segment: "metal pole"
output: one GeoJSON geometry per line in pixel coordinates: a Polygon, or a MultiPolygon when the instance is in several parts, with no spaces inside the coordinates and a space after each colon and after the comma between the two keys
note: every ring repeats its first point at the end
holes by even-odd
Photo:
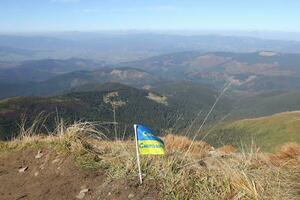
{"type": "Polygon", "coordinates": [[[138,125],[134,124],[135,139],[136,145],[136,152],[137,160],[139,175],[140,184],[142,184],[143,180],[142,182],[142,176],[140,163],[139,152],[138,145],[137,130],[137,126],[138,125]]]}

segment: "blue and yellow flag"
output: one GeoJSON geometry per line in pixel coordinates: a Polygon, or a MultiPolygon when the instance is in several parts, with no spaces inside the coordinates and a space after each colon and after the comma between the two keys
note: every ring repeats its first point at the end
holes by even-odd
{"type": "Polygon", "coordinates": [[[137,137],[139,153],[142,155],[150,155],[148,154],[157,155],[162,155],[165,153],[164,148],[164,142],[159,138],[155,136],[154,137],[153,131],[146,127],[142,125],[135,125],[136,131],[136,137],[137,137]]]}

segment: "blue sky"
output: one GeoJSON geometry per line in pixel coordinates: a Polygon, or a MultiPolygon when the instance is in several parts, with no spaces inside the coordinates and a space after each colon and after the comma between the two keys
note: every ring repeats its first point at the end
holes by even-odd
{"type": "Polygon", "coordinates": [[[108,30],[130,30],[134,29],[149,30],[233,30],[251,31],[255,30],[264,31],[273,31],[300,32],[300,0],[0,0],[0,31],[68,31],[72,30],[83,31],[108,30]]]}

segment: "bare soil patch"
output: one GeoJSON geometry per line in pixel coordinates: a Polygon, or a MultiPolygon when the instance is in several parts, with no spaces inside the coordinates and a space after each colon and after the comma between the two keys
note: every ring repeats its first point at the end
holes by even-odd
{"type": "Polygon", "coordinates": [[[147,182],[144,186],[138,186],[138,181],[118,180],[109,181],[104,172],[99,171],[82,169],[75,164],[74,159],[71,155],[64,155],[56,151],[47,149],[41,149],[39,154],[39,149],[27,149],[27,150],[12,152],[0,152],[0,200],[22,200],[49,199],[53,200],[68,199],[122,199],[159,199],[157,186],[147,182]],[[81,190],[84,194],[80,194],[81,190]]]}

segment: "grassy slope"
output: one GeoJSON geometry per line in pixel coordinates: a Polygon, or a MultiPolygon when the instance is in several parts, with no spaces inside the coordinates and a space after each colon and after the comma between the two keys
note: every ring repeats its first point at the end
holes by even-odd
{"type": "Polygon", "coordinates": [[[225,125],[214,130],[213,129],[212,133],[205,139],[215,145],[232,144],[239,146],[243,144],[250,145],[252,141],[264,150],[273,151],[277,146],[287,142],[300,142],[300,136],[299,132],[300,128],[300,112],[294,112],[289,112],[281,113],[270,116],[258,118],[241,120],[225,125]]]}

